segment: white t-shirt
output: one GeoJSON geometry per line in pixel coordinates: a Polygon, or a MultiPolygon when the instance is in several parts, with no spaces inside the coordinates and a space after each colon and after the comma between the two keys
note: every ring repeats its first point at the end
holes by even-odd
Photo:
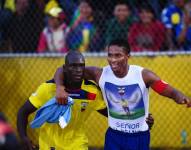
{"type": "Polygon", "coordinates": [[[104,66],[102,74],[99,81],[99,85],[102,91],[104,99],[107,105],[108,111],[108,120],[109,126],[113,129],[125,132],[132,133],[148,130],[148,126],[146,122],[146,117],[148,116],[149,102],[148,89],[145,84],[142,77],[142,72],[143,68],[139,66],[134,65],[130,65],[129,68],[127,75],[125,77],[121,78],[116,77],[111,69],[110,65],[105,67],[104,66]]]}

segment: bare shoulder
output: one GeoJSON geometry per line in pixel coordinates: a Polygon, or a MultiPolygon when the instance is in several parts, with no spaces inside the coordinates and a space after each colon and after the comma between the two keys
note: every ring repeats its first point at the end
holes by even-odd
{"type": "Polygon", "coordinates": [[[91,66],[87,66],[85,69],[85,78],[90,80],[94,80],[97,84],[102,73],[102,71],[103,69],[99,67],[91,66]]]}
{"type": "Polygon", "coordinates": [[[85,68],[85,72],[92,74],[101,74],[103,69],[99,67],[92,66],[88,66],[85,68]]]}
{"type": "Polygon", "coordinates": [[[149,86],[155,82],[155,81],[160,80],[160,77],[158,76],[152,71],[148,69],[143,69],[142,72],[142,76],[144,81],[147,87],[148,86],[149,86]]]}

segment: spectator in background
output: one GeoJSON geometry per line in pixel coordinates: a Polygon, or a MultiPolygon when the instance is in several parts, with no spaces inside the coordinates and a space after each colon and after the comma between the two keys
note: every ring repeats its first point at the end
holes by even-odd
{"type": "Polygon", "coordinates": [[[166,44],[165,44],[167,49],[174,50],[179,49],[179,46],[177,40],[178,36],[179,36],[183,26],[183,8],[185,3],[184,0],[172,0],[172,3],[162,11],[162,18],[161,18],[163,23],[164,23],[166,30],[166,44]]]}
{"type": "Polygon", "coordinates": [[[14,132],[13,131],[12,127],[10,125],[7,121],[4,115],[2,115],[4,114],[0,112],[0,150],[20,150],[21,148],[19,143],[14,132]]]}
{"type": "Polygon", "coordinates": [[[44,13],[43,13],[45,2],[42,0],[16,0],[15,3],[16,7],[16,11],[13,17],[12,17],[9,33],[10,46],[13,52],[20,52],[24,53],[31,52],[35,52],[37,48],[38,42],[38,38],[41,31],[43,27],[43,23],[44,13]]]}
{"type": "MultiPolygon", "coordinates": [[[[142,4],[150,5],[153,9],[153,12],[154,10],[156,16],[154,16],[158,19],[160,19],[161,15],[161,12],[168,2],[170,0],[143,0],[145,1],[141,0],[129,0],[129,5],[130,3],[130,5],[132,9],[132,13],[136,14],[137,16],[138,12],[137,7],[138,6],[142,4]]],[[[125,0],[127,1],[128,1],[128,0],[125,0]]]]}
{"type": "Polygon", "coordinates": [[[140,21],[132,25],[129,32],[128,39],[130,45],[133,51],[137,52],[138,51],[157,51],[161,50],[165,37],[165,29],[163,25],[160,21],[155,18],[155,15],[153,9],[148,5],[142,5],[139,10],[139,15],[140,21]]]}
{"type": "Polygon", "coordinates": [[[8,35],[7,35],[9,27],[10,27],[10,23],[11,23],[10,21],[13,15],[14,0],[1,0],[0,3],[0,52],[8,52],[8,43],[7,41],[8,35]]]}
{"type": "Polygon", "coordinates": [[[77,8],[78,0],[57,0],[59,4],[65,13],[67,17],[67,23],[70,23],[68,21],[72,20],[73,14],[74,12],[77,8]]]}
{"type": "Polygon", "coordinates": [[[181,48],[187,51],[190,50],[191,50],[191,0],[190,0],[186,3],[185,7],[183,21],[183,26],[181,30],[180,34],[179,34],[177,39],[179,46],[183,46],[181,48]]]}
{"type": "Polygon", "coordinates": [[[77,10],[75,12],[74,17],[70,24],[71,29],[67,37],[67,42],[69,49],[73,50],[77,50],[81,52],[90,51],[98,51],[100,46],[99,41],[98,29],[95,27],[93,14],[93,10],[91,6],[91,3],[87,0],[82,0],[79,5],[77,10]]]}
{"type": "Polygon", "coordinates": [[[40,37],[37,51],[40,52],[67,52],[67,48],[65,42],[66,37],[68,29],[66,24],[64,21],[64,20],[66,17],[64,13],[60,7],[52,7],[47,14],[48,18],[48,24],[43,30],[40,37]]]}
{"type": "Polygon", "coordinates": [[[105,48],[105,36],[106,26],[106,22],[113,17],[113,9],[115,5],[117,0],[105,0],[100,2],[100,0],[89,0],[91,1],[91,5],[94,11],[94,14],[97,14],[95,15],[94,16],[94,24],[99,30],[99,49],[101,50],[105,48]]]}
{"type": "Polygon", "coordinates": [[[126,2],[122,1],[121,1],[117,3],[114,8],[114,18],[113,18],[107,22],[106,28],[105,39],[106,45],[112,41],[112,40],[120,38],[121,39],[127,39],[129,29],[131,25],[135,20],[131,14],[131,12],[129,6],[126,2]]]}

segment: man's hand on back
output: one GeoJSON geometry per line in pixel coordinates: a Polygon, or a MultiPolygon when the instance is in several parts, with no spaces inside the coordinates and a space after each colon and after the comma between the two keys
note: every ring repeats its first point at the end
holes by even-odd
{"type": "Polygon", "coordinates": [[[151,130],[152,127],[154,123],[154,119],[151,113],[149,113],[149,115],[146,119],[146,121],[148,125],[150,130],[151,130]]]}

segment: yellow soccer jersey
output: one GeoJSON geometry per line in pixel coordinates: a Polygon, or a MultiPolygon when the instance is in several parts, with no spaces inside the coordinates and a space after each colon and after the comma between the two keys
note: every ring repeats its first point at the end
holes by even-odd
{"type": "MultiPolygon", "coordinates": [[[[41,125],[39,139],[40,150],[47,150],[51,149],[51,147],[55,148],[55,150],[87,150],[88,148],[88,140],[85,134],[85,122],[90,115],[93,110],[97,110],[105,108],[105,104],[102,98],[102,96],[100,91],[94,83],[90,81],[84,80],[82,84],[81,89],[73,91],[68,91],[70,97],[72,97],[75,101],[72,107],[72,112],[71,119],[68,125],[63,129],[56,123],[45,123],[42,127],[41,125]]],[[[54,82],[50,81],[46,82],[48,83],[44,83],[39,86],[35,93],[32,94],[29,99],[32,104],[37,108],[39,108],[45,104],[50,99],[55,96],[56,90],[56,86],[54,82]]]]}

